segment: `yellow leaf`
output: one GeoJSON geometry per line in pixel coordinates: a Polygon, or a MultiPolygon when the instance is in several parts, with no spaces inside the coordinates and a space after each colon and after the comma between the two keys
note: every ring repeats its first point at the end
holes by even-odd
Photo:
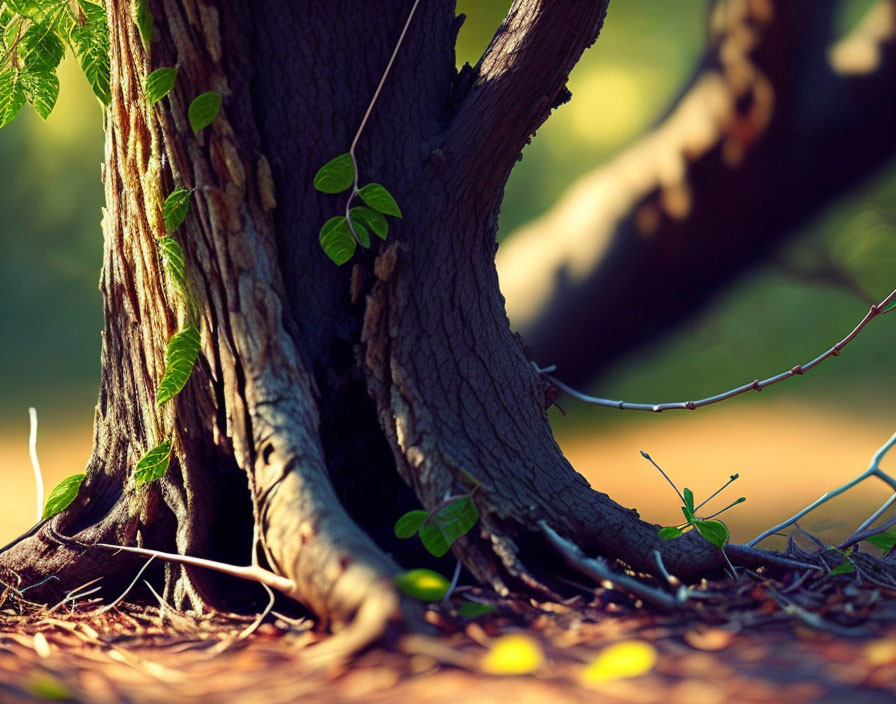
{"type": "Polygon", "coordinates": [[[644,674],[652,669],[657,659],[657,653],[654,647],[644,641],[631,640],[620,642],[603,649],[582,672],[581,677],[584,684],[593,684],[615,679],[634,677],[644,674]]]}
{"type": "Polygon", "coordinates": [[[533,638],[523,635],[508,635],[497,639],[483,659],[481,664],[484,671],[491,674],[504,675],[514,675],[530,673],[540,667],[544,659],[541,649],[538,644],[533,638]]]}

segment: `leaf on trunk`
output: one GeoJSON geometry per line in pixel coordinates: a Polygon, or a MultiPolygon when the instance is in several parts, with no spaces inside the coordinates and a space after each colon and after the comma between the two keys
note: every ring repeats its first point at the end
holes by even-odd
{"type": "Polygon", "coordinates": [[[395,534],[398,538],[405,539],[413,537],[428,516],[428,512],[424,510],[413,510],[402,515],[397,521],[394,527],[395,534]]]}
{"type": "Polygon", "coordinates": [[[218,114],[221,106],[221,95],[214,91],[207,91],[194,98],[188,109],[188,119],[194,133],[197,133],[212,123],[218,114]]]}
{"type": "Polygon", "coordinates": [[[158,479],[164,476],[167,471],[169,465],[172,446],[171,439],[167,439],[160,444],[150,450],[141,457],[135,468],[135,478],[137,486],[141,486],[147,483],[158,479]]]}
{"type": "Polygon", "coordinates": [[[321,229],[319,238],[321,246],[328,257],[338,265],[342,265],[351,259],[355,251],[357,243],[350,230],[346,218],[341,215],[328,220],[321,229]]]}
{"type": "Polygon", "coordinates": [[[466,601],[458,607],[458,612],[460,616],[466,619],[474,619],[493,612],[496,608],[492,605],[466,601]]]}
{"type": "Polygon", "coordinates": [[[695,520],[692,524],[699,534],[706,540],[719,548],[723,548],[730,536],[729,532],[726,525],[720,521],[716,520],[695,520]]]}
{"type": "Polygon", "coordinates": [[[401,218],[402,214],[393,196],[380,184],[372,183],[366,185],[359,189],[359,195],[366,205],[378,212],[389,215],[401,218]]]}
{"type": "Polygon", "coordinates": [[[167,236],[158,239],[157,243],[162,254],[165,268],[177,289],[186,297],[185,268],[185,259],[184,254],[180,245],[174,238],[167,236]]]}
{"type": "Polygon", "coordinates": [[[450,587],[448,580],[438,573],[424,568],[418,568],[396,575],[394,579],[396,587],[406,594],[422,601],[431,602],[442,599],[450,587]]]}
{"type": "Polygon", "coordinates": [[[848,560],[843,562],[834,568],[830,570],[829,574],[834,575],[847,574],[855,572],[855,566],[848,560]]]}
{"type": "Polygon", "coordinates": [[[103,6],[84,0],[79,0],[78,4],[84,19],[83,24],[74,24],[70,34],[73,47],[82,69],[94,93],[105,106],[111,102],[110,81],[109,36],[105,12],[103,6]]]}
{"type": "Polygon", "coordinates": [[[888,552],[893,549],[894,545],[896,545],[896,533],[888,532],[884,532],[866,538],[866,541],[882,549],[886,552],[888,552]]]}
{"type": "Polygon", "coordinates": [[[155,70],[146,77],[145,82],[145,87],[146,95],[150,105],[153,105],[167,95],[172,89],[175,83],[177,72],[177,68],[169,67],[164,67],[155,70]]]}
{"type": "Polygon", "coordinates": [[[175,334],[168,342],[166,361],[166,369],[157,392],[157,405],[162,405],[177,395],[183,388],[188,380],[197,359],[200,345],[200,336],[199,331],[195,325],[189,324],[185,329],[175,334]]]}
{"type": "Polygon", "coordinates": [[[25,102],[25,94],[22,86],[18,78],[18,72],[14,69],[8,69],[0,72],[0,128],[12,121],[18,114],[25,102]]]}
{"type": "Polygon", "coordinates": [[[446,554],[455,540],[467,533],[477,522],[479,514],[474,502],[470,496],[464,496],[443,507],[420,527],[419,532],[421,540],[425,548],[436,557],[440,557],[446,554]]]}
{"type": "Polygon", "coordinates": [[[345,191],[353,185],[355,176],[355,169],[353,159],[350,153],[345,153],[332,159],[319,169],[314,178],[313,184],[315,189],[323,193],[334,194],[345,191]]]}
{"type": "Polygon", "coordinates": [[[190,201],[193,191],[179,187],[169,194],[164,203],[162,208],[165,227],[167,232],[172,233],[182,224],[190,210],[190,201]]]}
{"type": "Polygon", "coordinates": [[[151,41],[154,23],[154,19],[148,7],[146,0],[138,0],[134,6],[134,20],[144,44],[148,45],[151,41]]]}
{"type": "Polygon", "coordinates": [[[370,208],[364,207],[354,207],[349,212],[349,216],[354,224],[359,223],[363,224],[366,228],[374,232],[373,233],[385,241],[388,231],[388,222],[382,214],[370,208]]]}
{"type": "Polygon", "coordinates": [[[42,516],[42,520],[49,518],[59,513],[66,508],[77,498],[80,487],[87,474],[82,473],[68,477],[60,482],[51,492],[46,502],[42,516]]]}
{"type": "Polygon", "coordinates": [[[56,103],[59,91],[59,80],[55,73],[49,70],[39,70],[25,69],[20,74],[21,85],[29,101],[37,112],[43,119],[47,119],[56,103]]]}
{"type": "Polygon", "coordinates": [[[661,528],[658,532],[657,535],[660,539],[667,540],[673,539],[682,535],[684,531],[680,528],[676,526],[670,526],[661,528]]]}

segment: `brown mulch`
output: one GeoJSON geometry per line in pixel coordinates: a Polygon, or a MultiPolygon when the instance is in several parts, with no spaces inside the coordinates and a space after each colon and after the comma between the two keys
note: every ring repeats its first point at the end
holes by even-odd
{"type": "Polygon", "coordinates": [[[463,589],[458,596],[493,604],[495,611],[472,621],[460,618],[452,608],[431,608],[427,619],[441,632],[438,636],[407,635],[355,657],[350,663],[312,667],[307,661],[308,648],[326,637],[315,631],[313,622],[272,613],[249,638],[238,638],[255,617],[230,614],[191,615],[153,606],[126,604],[100,613],[102,602],[88,593],[50,608],[32,603],[9,587],[0,601],[0,702],[66,701],[81,702],[365,702],[438,703],[508,702],[525,703],[612,702],[691,704],[774,702],[893,702],[896,692],[896,592],[846,575],[810,581],[793,574],[774,579],[747,574],[736,585],[703,583],[679,613],[660,615],[612,589],[602,588],[562,602],[537,602],[523,597],[500,599],[474,588],[463,589]],[[650,644],[658,656],[645,673],[587,684],[581,679],[584,668],[605,646],[632,639],[650,644]],[[509,676],[483,673],[483,658],[497,638],[512,633],[527,633],[541,649],[545,661],[530,674],[509,676]]]}

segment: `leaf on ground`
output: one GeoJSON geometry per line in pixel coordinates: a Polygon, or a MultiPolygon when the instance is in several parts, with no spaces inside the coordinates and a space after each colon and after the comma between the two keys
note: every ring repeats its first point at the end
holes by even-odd
{"type": "Polygon", "coordinates": [[[429,569],[417,568],[396,575],[394,580],[397,588],[406,594],[422,601],[429,602],[439,601],[444,597],[450,587],[448,580],[440,574],[429,569]]]}
{"type": "Polygon", "coordinates": [[[847,560],[838,565],[830,570],[829,574],[834,575],[847,574],[855,572],[855,566],[851,562],[847,560]]]}
{"type": "Polygon", "coordinates": [[[170,461],[172,443],[170,439],[167,439],[160,444],[150,450],[141,457],[135,468],[135,476],[136,484],[139,486],[158,479],[164,476],[167,471],[170,461]]]}
{"type": "Polygon", "coordinates": [[[184,387],[195,365],[200,346],[200,336],[198,328],[190,323],[185,329],[172,336],[168,343],[166,358],[166,369],[157,392],[157,405],[162,405],[177,395],[184,387]]]}
{"type": "Polygon", "coordinates": [[[494,612],[495,607],[489,604],[484,604],[476,602],[465,601],[458,608],[458,612],[461,617],[468,619],[474,619],[490,613],[494,612]]]}
{"type": "Polygon", "coordinates": [[[888,532],[883,532],[865,539],[867,542],[888,552],[893,549],[894,545],[896,545],[896,533],[888,532]]]}
{"type": "Polygon", "coordinates": [[[530,673],[538,669],[544,663],[544,658],[541,648],[535,639],[529,636],[520,634],[512,634],[503,636],[494,641],[481,661],[481,667],[486,673],[498,675],[520,675],[530,673]]]}
{"type": "Polygon", "coordinates": [[[51,492],[45,504],[42,519],[47,519],[59,513],[66,508],[77,498],[80,487],[87,474],[82,473],[68,477],[60,482],[51,492]]]}
{"type": "Polygon", "coordinates": [[[639,640],[629,640],[620,642],[602,649],[580,674],[583,684],[596,684],[616,679],[635,677],[649,672],[654,666],[657,660],[657,650],[647,642],[639,640]]]}

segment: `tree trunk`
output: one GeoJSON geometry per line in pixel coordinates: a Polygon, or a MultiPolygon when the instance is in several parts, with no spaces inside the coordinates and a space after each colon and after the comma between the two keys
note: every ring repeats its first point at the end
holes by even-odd
{"type": "MultiPolygon", "coordinates": [[[[250,560],[257,525],[267,565],[293,585],[283,590],[335,628],[346,625],[356,644],[376,636],[396,617],[417,623],[418,609],[396,593],[392,577],[419,557],[401,554],[389,539],[395,518],[418,503],[431,509],[448,495],[468,491],[472,476],[483,488],[474,494],[482,519],[452,550],[476,577],[500,591],[525,588],[550,592],[559,563],[536,528],[541,520],[588,551],[622,559],[638,569],[651,569],[657,548],[671,571],[685,576],[719,565],[721,553],[697,537],[658,542],[655,529],[589,486],[563,458],[546,421],[545,389],[508,325],[494,267],[496,221],[504,183],[525,142],[561,98],[567,73],[599,31],[607,2],[517,1],[477,69],[455,72],[453,46],[459,25],[450,2],[422,2],[358,148],[361,182],[384,183],[405,211],[379,250],[337,268],[317,243],[320,224],[343,208],[344,197],[321,195],[310,185],[318,167],[347,148],[393,49],[412,2],[285,3],[268,0],[217,4],[166,0],[150,3],[157,32],[148,50],[140,40],[128,3],[109,3],[113,98],[106,120],[103,292],[106,318],[94,451],[78,501],[34,534],[6,552],[0,561],[32,584],[51,573],[59,578],[44,587],[68,589],[94,577],[130,579],[140,560],[89,546],[97,542],[136,545],[240,563],[250,560]],[[188,285],[202,323],[201,359],[183,392],[161,408],[154,403],[168,340],[187,315],[161,269],[156,240],[164,233],[160,203],[177,186],[194,189],[191,213],[176,235],[186,253],[188,285]],[[131,471],[141,454],[168,435],[175,438],[174,459],[164,479],[137,488],[131,471]],[[224,95],[222,111],[209,127],[194,135],[185,117],[191,98],[210,89],[224,95]],[[167,99],[150,108],[143,92],[143,78],[154,68],[179,65],[176,87],[167,99]]],[[[197,568],[168,567],[166,588],[175,605],[197,608],[233,599],[233,585],[197,568]]]]}

